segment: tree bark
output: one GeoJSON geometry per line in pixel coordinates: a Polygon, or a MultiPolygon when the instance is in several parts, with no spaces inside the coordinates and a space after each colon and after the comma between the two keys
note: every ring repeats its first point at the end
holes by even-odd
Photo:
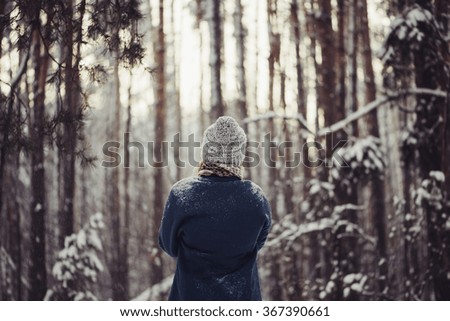
{"type": "MultiPolygon", "coordinates": [[[[372,181],[370,186],[368,211],[371,225],[376,236],[377,240],[378,262],[374,262],[378,265],[380,260],[387,259],[386,219],[385,202],[385,196],[384,185],[381,178],[372,181]]],[[[371,41],[369,31],[367,7],[367,0],[361,0],[361,6],[358,6],[360,19],[361,33],[362,54],[364,71],[365,99],[366,104],[376,99],[376,90],[375,77],[372,62],[372,58],[371,41]]],[[[377,110],[373,110],[367,115],[365,123],[369,134],[375,137],[379,137],[379,125],[377,115],[377,110]]],[[[387,287],[388,266],[386,263],[380,265],[378,288],[379,292],[386,295],[387,287]]]]}
{"type": "Polygon", "coordinates": [[[128,89],[128,98],[127,117],[126,124],[125,133],[129,133],[124,138],[125,149],[124,147],[124,191],[125,195],[124,206],[124,218],[123,235],[121,247],[121,252],[120,256],[122,261],[122,271],[121,271],[125,296],[128,298],[129,296],[129,254],[128,247],[129,249],[130,227],[130,206],[131,200],[129,188],[130,174],[130,166],[129,162],[130,154],[128,146],[130,140],[129,136],[131,133],[132,109],[132,105],[131,101],[132,97],[131,93],[132,79],[132,75],[130,71],[130,81],[128,89]]]}
{"type": "MultiPolygon", "coordinates": [[[[332,13],[330,0],[317,0],[318,4],[318,10],[319,14],[315,16],[315,21],[317,29],[317,39],[321,49],[322,61],[319,74],[320,84],[318,95],[321,97],[321,103],[318,107],[324,110],[325,127],[345,117],[345,111],[337,108],[335,102],[336,75],[335,42],[334,44],[335,33],[332,27],[331,19],[332,13]]],[[[333,143],[336,143],[340,140],[346,138],[342,131],[326,136],[326,156],[329,160],[332,155],[333,143]]]]}
{"type": "MultiPolygon", "coordinates": [[[[274,112],[274,97],[275,75],[275,64],[280,62],[280,36],[274,29],[277,17],[277,5],[275,0],[267,0],[268,27],[270,52],[268,61],[269,65],[269,94],[268,98],[269,102],[269,111],[274,112]]],[[[271,144],[269,151],[269,162],[268,166],[270,187],[269,190],[268,197],[272,212],[272,216],[275,221],[280,218],[277,209],[277,202],[278,190],[277,186],[278,182],[278,171],[276,167],[277,162],[276,153],[272,153],[273,149],[271,144]]],[[[272,300],[283,300],[283,290],[279,282],[274,282],[271,287],[270,295],[272,300]]],[[[279,263],[274,261],[270,263],[271,274],[272,278],[278,279],[282,277],[279,263]]],[[[270,140],[272,140],[275,136],[275,124],[273,119],[268,119],[268,129],[270,140]]]]}
{"type": "Polygon", "coordinates": [[[153,231],[153,243],[154,253],[152,253],[151,284],[157,284],[163,279],[162,254],[158,246],[159,227],[162,219],[162,215],[164,208],[164,196],[165,190],[164,169],[162,165],[164,155],[163,150],[163,142],[165,138],[166,118],[165,112],[166,104],[165,81],[165,46],[164,23],[164,1],[160,0],[159,5],[159,24],[157,32],[157,38],[155,51],[156,55],[156,64],[158,68],[156,76],[157,87],[155,129],[155,144],[154,153],[156,161],[154,165],[154,202],[153,231]]]}
{"type": "MultiPolygon", "coordinates": [[[[3,15],[5,10],[6,2],[5,0],[0,0],[0,15],[3,15]]],[[[2,42],[4,34],[3,35],[4,29],[5,28],[1,28],[0,31],[0,43],[2,42]]],[[[1,45],[0,46],[0,57],[2,57],[2,51],[3,49],[1,45]]],[[[0,71],[2,70],[2,66],[0,66],[0,71]]],[[[1,206],[0,209],[1,211],[1,206]]]]}
{"type": "Polygon", "coordinates": [[[64,84],[65,88],[64,107],[62,112],[63,124],[62,149],[60,152],[60,166],[62,166],[62,193],[60,206],[59,223],[59,245],[63,249],[65,237],[74,233],[74,216],[75,178],[76,170],[75,165],[77,142],[77,134],[80,120],[80,108],[81,88],[79,72],[79,66],[81,59],[82,27],[82,23],[85,10],[86,2],[82,0],[77,9],[79,16],[75,26],[73,4],[70,0],[67,5],[67,15],[72,18],[67,19],[65,34],[66,34],[64,46],[66,50],[65,55],[65,69],[64,84]]]}
{"type": "MultiPolygon", "coordinates": [[[[442,115],[444,121],[441,134],[443,138],[442,143],[442,148],[443,152],[441,162],[444,172],[446,179],[445,184],[448,197],[450,197],[450,166],[446,166],[450,161],[450,83],[448,83],[446,88],[442,88],[447,91],[448,95],[446,99],[446,103],[442,115]]],[[[448,63],[450,60],[450,41],[449,37],[450,25],[450,3],[445,0],[437,0],[435,6],[435,10],[437,19],[442,25],[442,34],[447,36],[447,42],[442,44],[441,52],[443,53],[444,58],[448,63]]]]}
{"type": "Polygon", "coordinates": [[[210,37],[210,58],[211,80],[211,102],[210,123],[214,122],[220,116],[224,115],[225,111],[223,103],[221,84],[221,54],[222,50],[221,5],[221,1],[217,0],[213,0],[207,5],[211,7],[211,15],[209,23],[210,37]]]}
{"type": "MultiPolygon", "coordinates": [[[[199,53],[198,57],[199,59],[199,65],[203,66],[203,36],[202,31],[200,27],[201,22],[203,19],[202,0],[196,0],[196,17],[195,26],[198,31],[199,49],[199,53]]],[[[203,93],[204,75],[204,71],[202,67],[201,67],[199,77],[200,75],[199,84],[199,102],[198,110],[199,108],[200,126],[200,135],[202,135],[206,127],[206,114],[204,111],[204,99],[203,93]]]]}
{"type": "MultiPolygon", "coordinates": [[[[323,110],[325,127],[345,117],[345,111],[338,108],[335,103],[336,97],[336,62],[335,51],[336,47],[334,42],[335,34],[331,24],[332,9],[330,0],[317,0],[317,13],[314,17],[317,28],[317,41],[320,49],[322,60],[319,68],[316,72],[319,81],[318,93],[319,97],[318,104],[318,109],[323,110]]],[[[327,258],[331,257],[332,253],[331,249],[321,245],[321,240],[329,239],[328,231],[319,231],[318,233],[314,233],[317,239],[313,241],[313,246],[318,249],[316,254],[319,259],[317,269],[320,274],[318,278],[329,279],[332,269],[331,263],[327,258]]],[[[340,131],[325,136],[325,155],[326,161],[330,161],[332,157],[334,145],[346,136],[340,131]]],[[[322,165],[321,172],[323,180],[327,180],[328,170],[329,168],[322,165]]],[[[314,219],[319,219],[322,217],[317,217],[314,219]]]]}
{"type": "MultiPolygon", "coordinates": [[[[274,97],[275,75],[275,64],[280,62],[280,35],[274,31],[273,26],[274,22],[272,20],[276,19],[277,12],[276,5],[273,0],[267,0],[268,16],[269,41],[270,51],[268,62],[269,62],[269,94],[268,98],[269,102],[269,111],[274,112],[274,97]]],[[[278,219],[277,206],[277,186],[276,188],[278,173],[276,166],[276,157],[275,153],[270,153],[269,165],[269,173],[271,185],[269,193],[269,200],[271,204],[273,217],[278,219]]],[[[268,129],[272,140],[275,136],[275,126],[274,121],[271,117],[268,121],[268,129]]]]}
{"type": "MultiPolygon", "coordinates": [[[[446,122],[446,111],[448,102],[442,98],[435,98],[423,95],[418,95],[417,98],[415,129],[421,133],[426,133],[426,141],[418,145],[420,173],[422,180],[428,178],[430,171],[440,171],[444,172],[449,164],[442,164],[445,145],[442,143],[446,141],[443,135],[445,129],[442,124],[446,122]],[[439,123],[438,129],[434,128],[439,123]]],[[[440,213],[426,205],[424,209],[427,223],[428,249],[428,254],[430,258],[429,267],[431,271],[434,289],[434,293],[437,300],[450,300],[450,280],[448,277],[448,272],[450,265],[450,255],[448,249],[450,245],[450,240],[445,238],[445,220],[440,213]]],[[[435,89],[440,88],[448,91],[448,76],[443,68],[431,67],[427,66],[429,54],[431,48],[423,46],[414,54],[415,80],[416,87],[435,89]]],[[[417,1],[417,3],[425,9],[432,10],[433,6],[432,1],[417,1]]],[[[446,48],[442,49],[443,55],[448,55],[446,48]]],[[[435,33],[427,36],[439,37],[435,33]]],[[[448,59],[441,63],[448,63],[448,59]]]]}
{"type": "MultiPolygon", "coordinates": [[[[292,31],[295,47],[296,82],[297,96],[297,114],[303,115],[304,119],[307,119],[307,106],[305,88],[302,62],[300,54],[301,33],[301,29],[299,17],[298,18],[299,9],[298,0],[292,0],[290,7],[290,16],[292,27],[292,31]]],[[[299,175],[303,174],[304,182],[308,181],[312,178],[311,168],[306,166],[302,166],[297,172],[299,175]]],[[[303,136],[303,132],[299,126],[299,131],[298,137],[299,141],[298,145],[301,146],[306,142],[303,136]]],[[[303,188],[301,192],[303,195],[306,191],[306,184],[303,184],[303,188]]],[[[308,158],[308,153],[306,149],[305,154],[301,155],[305,158],[308,158]]]]}
{"type": "MultiPolygon", "coordinates": [[[[357,96],[357,67],[358,69],[357,60],[357,47],[358,40],[357,21],[357,12],[358,0],[350,0],[348,7],[348,20],[347,18],[348,26],[347,40],[348,56],[348,62],[346,65],[347,69],[348,85],[349,90],[347,92],[346,107],[346,111],[345,115],[348,115],[356,111],[358,105],[357,96]]],[[[358,137],[358,121],[354,121],[350,127],[350,134],[355,137],[358,137]]]]}
{"type": "MultiPolygon", "coordinates": [[[[175,98],[175,104],[174,108],[175,116],[174,123],[175,121],[175,132],[180,134],[181,139],[182,125],[182,111],[180,99],[180,82],[179,61],[176,52],[178,45],[176,41],[175,20],[174,15],[176,11],[175,4],[175,0],[172,0],[171,7],[171,18],[170,22],[171,22],[172,35],[173,41],[171,45],[172,47],[172,55],[173,73],[172,77],[173,85],[173,94],[175,98]]],[[[174,158],[176,169],[175,180],[177,181],[181,180],[182,176],[182,172],[183,166],[180,157],[180,149],[175,147],[174,152],[174,158]]]]}
{"type": "MultiPolygon", "coordinates": [[[[236,61],[238,90],[237,107],[239,116],[241,121],[248,116],[247,97],[246,75],[245,68],[245,32],[244,27],[242,21],[243,14],[243,10],[241,0],[235,0],[234,25],[235,30],[236,46],[237,57],[236,61]]],[[[248,167],[246,172],[247,179],[251,179],[251,172],[252,168],[248,167]]],[[[244,130],[248,135],[248,124],[244,122],[244,130]]]]}
{"type": "Polygon", "coordinates": [[[347,24],[346,18],[347,14],[347,6],[345,0],[337,0],[337,27],[338,25],[337,36],[337,86],[336,90],[337,100],[337,109],[344,111],[346,102],[347,91],[346,76],[347,64],[346,41],[346,36],[345,27],[347,24]]]}
{"type": "MultiPolygon", "coordinates": [[[[114,168],[110,168],[111,174],[110,188],[111,188],[111,202],[110,210],[112,226],[112,235],[112,260],[110,268],[112,280],[113,300],[125,300],[128,298],[127,287],[127,278],[124,274],[126,257],[122,257],[122,245],[123,241],[122,228],[122,223],[121,214],[122,210],[120,186],[120,165],[114,168]]],[[[122,107],[120,99],[120,92],[121,84],[119,72],[119,57],[113,57],[114,63],[113,75],[114,77],[113,83],[114,108],[113,131],[114,140],[120,141],[121,137],[121,115],[122,107]]],[[[118,50],[114,53],[118,56],[118,50]]]]}
{"type": "Polygon", "coordinates": [[[45,238],[46,194],[44,159],[44,139],[45,117],[45,90],[47,73],[49,62],[49,58],[47,54],[41,52],[41,39],[38,30],[34,30],[32,39],[33,43],[33,64],[35,68],[35,76],[33,86],[34,97],[33,102],[33,117],[31,131],[32,142],[31,165],[31,174],[32,200],[30,205],[31,225],[31,262],[29,270],[31,286],[29,293],[29,300],[43,300],[47,289],[45,238]]]}
{"type": "MultiPolygon", "coordinates": [[[[317,131],[319,128],[319,124],[318,120],[319,116],[319,109],[323,104],[321,77],[320,77],[322,68],[317,59],[317,49],[318,45],[317,36],[318,38],[317,31],[314,15],[317,9],[317,5],[315,0],[308,0],[309,8],[306,6],[307,2],[303,1],[303,7],[306,17],[306,31],[310,40],[309,53],[310,58],[313,62],[313,70],[315,82],[316,110],[315,127],[317,131]]],[[[302,250],[302,257],[307,258],[302,270],[307,277],[307,279],[320,279],[325,277],[321,275],[321,270],[316,268],[319,265],[321,248],[318,241],[317,233],[309,233],[305,238],[303,243],[304,247],[302,250]],[[314,251],[308,251],[307,248],[314,248],[314,251]]],[[[305,152],[303,156],[308,167],[310,165],[307,157],[309,152],[305,152]]],[[[308,185],[305,184],[304,189],[308,193],[308,185]]]]}

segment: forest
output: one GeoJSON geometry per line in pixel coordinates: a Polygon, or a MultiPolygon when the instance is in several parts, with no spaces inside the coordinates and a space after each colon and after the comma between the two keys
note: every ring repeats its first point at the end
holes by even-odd
{"type": "Polygon", "coordinates": [[[164,206],[171,186],[181,178],[196,175],[203,131],[221,115],[232,115],[246,131],[248,140],[244,176],[261,186],[271,203],[273,222],[269,237],[258,258],[263,300],[450,300],[450,2],[443,0],[0,0],[0,300],[166,300],[172,281],[176,262],[161,251],[157,239],[164,206]]]}

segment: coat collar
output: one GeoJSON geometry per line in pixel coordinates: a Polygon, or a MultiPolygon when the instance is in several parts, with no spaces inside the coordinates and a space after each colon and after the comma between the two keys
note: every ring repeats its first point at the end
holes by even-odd
{"type": "Polygon", "coordinates": [[[242,179],[236,176],[232,176],[222,177],[215,175],[211,175],[209,176],[198,176],[198,179],[204,181],[212,181],[219,182],[236,181],[240,180],[242,179]]]}

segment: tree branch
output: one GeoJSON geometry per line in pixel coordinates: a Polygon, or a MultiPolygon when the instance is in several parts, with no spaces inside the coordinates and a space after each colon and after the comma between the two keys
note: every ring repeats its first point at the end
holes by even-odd
{"type": "Polygon", "coordinates": [[[345,118],[337,122],[330,126],[320,129],[315,137],[321,137],[333,132],[335,132],[342,129],[351,123],[366,115],[366,114],[390,101],[397,99],[401,97],[413,95],[430,95],[444,98],[447,97],[447,93],[443,91],[439,90],[435,90],[426,88],[416,88],[412,89],[382,96],[379,98],[360,108],[355,112],[349,115],[345,118]]]}
{"type": "Polygon", "coordinates": [[[348,125],[369,113],[373,110],[385,104],[390,101],[398,99],[398,98],[413,95],[429,95],[443,98],[447,97],[447,93],[441,90],[424,88],[416,88],[408,90],[384,95],[377,99],[360,108],[343,119],[327,127],[323,128],[316,132],[310,129],[303,115],[299,114],[293,115],[283,115],[275,112],[271,112],[251,117],[245,118],[243,122],[247,124],[249,123],[272,118],[278,118],[288,120],[297,120],[304,129],[317,138],[322,137],[330,133],[335,132],[344,128],[348,125]]]}
{"type": "Polygon", "coordinates": [[[13,78],[10,87],[10,91],[8,95],[8,99],[11,99],[13,95],[15,90],[19,83],[26,69],[27,64],[29,57],[30,51],[28,48],[26,55],[22,60],[21,64],[20,64],[18,72],[15,78],[13,78]]]}
{"type": "Polygon", "coordinates": [[[278,118],[288,120],[295,120],[299,122],[299,124],[311,134],[315,135],[315,132],[311,129],[309,127],[306,120],[302,114],[290,115],[279,114],[275,112],[270,112],[252,117],[248,117],[243,120],[244,124],[249,124],[247,123],[255,122],[272,118],[278,118]]]}

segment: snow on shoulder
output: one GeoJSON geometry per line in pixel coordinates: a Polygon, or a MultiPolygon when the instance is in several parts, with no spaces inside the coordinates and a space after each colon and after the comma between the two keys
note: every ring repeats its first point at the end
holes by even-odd
{"type": "Polygon", "coordinates": [[[191,196],[191,191],[194,184],[197,180],[193,177],[189,177],[180,180],[173,185],[172,190],[173,195],[183,202],[184,201],[188,200],[191,196]]]}
{"type": "MultiPolygon", "coordinates": [[[[175,183],[172,188],[171,192],[176,199],[181,203],[191,202],[199,197],[197,194],[198,190],[196,187],[199,184],[215,184],[215,182],[203,181],[199,181],[198,177],[189,177],[181,180],[175,183]]],[[[241,184],[243,183],[242,187],[246,186],[245,187],[246,191],[250,193],[250,195],[254,197],[255,201],[263,201],[266,197],[264,192],[261,187],[252,181],[248,180],[237,180],[235,181],[230,181],[234,186],[234,188],[238,186],[233,184],[241,184]]]]}
{"type": "Polygon", "coordinates": [[[256,196],[256,197],[258,201],[262,201],[265,197],[265,195],[261,187],[252,181],[249,180],[245,182],[248,182],[250,185],[250,190],[253,195],[256,196]]]}

